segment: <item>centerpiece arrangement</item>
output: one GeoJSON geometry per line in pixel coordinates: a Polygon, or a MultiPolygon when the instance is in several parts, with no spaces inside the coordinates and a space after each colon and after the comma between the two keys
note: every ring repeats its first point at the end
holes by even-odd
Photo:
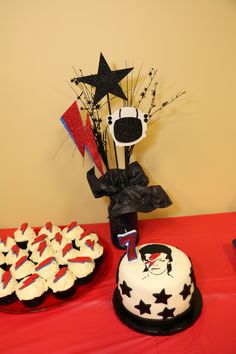
{"type": "Polygon", "coordinates": [[[136,144],[144,138],[150,122],[162,109],[182,96],[186,92],[180,92],[170,99],[157,106],[158,81],[156,80],[157,70],[153,68],[143,77],[140,70],[135,77],[133,67],[112,71],[104,57],[101,53],[97,74],[85,76],[80,69],[70,81],[77,98],[61,117],[61,121],[84,158],[85,150],[90,156],[96,166],[99,177],[95,175],[95,166],[87,172],[87,179],[95,199],[105,196],[110,198],[108,213],[110,223],[111,237],[114,246],[120,248],[117,235],[137,229],[137,240],[138,238],[138,227],[137,212],[150,212],[157,208],[165,208],[173,203],[160,185],[148,186],[149,181],[138,161],[132,162],[132,154],[136,144]],[[120,154],[117,153],[118,149],[123,149],[124,168],[121,168],[120,154]],[[85,111],[87,117],[81,118],[85,111]]]}

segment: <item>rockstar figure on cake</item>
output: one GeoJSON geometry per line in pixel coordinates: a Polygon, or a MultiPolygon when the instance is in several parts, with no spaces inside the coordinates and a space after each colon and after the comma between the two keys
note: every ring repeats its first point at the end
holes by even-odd
{"type": "Polygon", "coordinates": [[[150,244],[143,247],[139,250],[141,257],[141,258],[145,265],[143,272],[148,272],[155,275],[159,275],[161,274],[168,273],[166,274],[172,277],[170,273],[172,269],[172,267],[171,263],[173,259],[172,260],[171,252],[172,252],[170,248],[164,245],[152,244],[150,244]]]}

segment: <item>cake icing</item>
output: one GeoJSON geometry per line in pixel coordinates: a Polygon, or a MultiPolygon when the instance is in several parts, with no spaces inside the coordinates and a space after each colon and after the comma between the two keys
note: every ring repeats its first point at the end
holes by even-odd
{"type": "Polygon", "coordinates": [[[182,314],[190,308],[190,303],[195,287],[194,279],[191,261],[182,251],[175,247],[167,245],[153,243],[136,247],[137,259],[129,261],[126,253],[121,260],[117,272],[117,285],[123,305],[129,312],[143,319],[160,320],[172,319],[182,314]]]}
{"type": "Polygon", "coordinates": [[[78,246],[78,248],[83,245],[84,245],[84,244],[88,239],[93,241],[98,242],[99,240],[99,238],[97,234],[92,232],[93,233],[89,233],[85,232],[79,236],[75,238],[75,244],[77,248],[78,246]]]}
{"type": "Polygon", "coordinates": [[[46,259],[46,258],[55,256],[55,251],[49,246],[48,245],[46,241],[39,242],[37,250],[34,250],[31,255],[30,258],[34,263],[39,263],[46,259]]]}
{"type": "Polygon", "coordinates": [[[42,227],[38,234],[38,235],[45,234],[47,235],[50,240],[54,238],[56,234],[56,233],[61,232],[61,229],[57,226],[53,225],[50,221],[46,223],[44,227],[42,227]]]}
{"type": "Polygon", "coordinates": [[[28,252],[19,248],[16,243],[15,245],[13,245],[7,254],[5,258],[6,264],[10,265],[14,264],[17,260],[18,259],[24,256],[28,256],[28,252]]]}
{"type": "Polygon", "coordinates": [[[61,265],[65,265],[68,263],[68,259],[70,258],[74,258],[80,255],[79,251],[73,248],[72,242],[68,242],[64,247],[57,252],[56,251],[56,256],[57,262],[61,265]]]}
{"type": "Polygon", "coordinates": [[[49,243],[51,243],[51,247],[56,251],[58,251],[63,248],[65,247],[65,245],[70,241],[67,238],[63,237],[61,233],[58,232],[55,236],[55,238],[49,243]]]}
{"type": "Polygon", "coordinates": [[[55,257],[50,257],[48,258],[47,258],[41,262],[36,266],[35,267],[35,272],[40,276],[45,279],[47,279],[52,276],[56,274],[59,270],[59,266],[55,259],[55,257]]]}
{"type": "Polygon", "coordinates": [[[84,229],[75,221],[74,221],[69,224],[71,225],[69,225],[62,230],[62,236],[72,241],[76,238],[81,236],[80,235],[84,232],[84,229]]]}
{"type": "Polygon", "coordinates": [[[20,242],[29,241],[30,239],[35,237],[36,235],[35,231],[30,227],[28,223],[23,223],[20,228],[17,229],[14,233],[14,237],[16,241],[16,242],[20,242]]]}
{"type": "Polygon", "coordinates": [[[21,300],[31,300],[39,297],[47,291],[48,287],[45,280],[40,277],[39,275],[34,273],[20,281],[18,285],[16,287],[16,293],[17,297],[21,300]]]}
{"type": "Polygon", "coordinates": [[[93,259],[97,259],[102,256],[103,252],[103,246],[93,240],[89,239],[87,239],[83,245],[81,245],[79,252],[81,257],[86,256],[90,257],[93,259]]]}
{"type": "Polygon", "coordinates": [[[17,243],[15,241],[12,237],[8,236],[5,236],[1,235],[0,238],[0,251],[4,253],[7,253],[11,248],[13,246],[17,243]]]}
{"type": "Polygon", "coordinates": [[[29,257],[25,256],[21,256],[23,257],[18,258],[16,262],[10,267],[10,270],[14,278],[18,280],[23,278],[34,273],[34,265],[31,261],[27,259],[29,257]]]}
{"type": "Polygon", "coordinates": [[[44,241],[45,241],[47,245],[50,245],[50,242],[47,235],[46,234],[43,234],[39,235],[35,237],[28,242],[27,249],[32,252],[37,251],[38,248],[40,243],[44,241]]]}
{"type": "Polygon", "coordinates": [[[95,262],[89,257],[77,257],[68,260],[68,267],[74,275],[78,278],[83,278],[92,273],[95,267],[95,262]]]}
{"type": "Polygon", "coordinates": [[[15,290],[15,285],[16,283],[12,276],[11,272],[9,270],[7,271],[2,271],[0,274],[0,298],[2,298],[6,296],[11,295],[15,290]]]}
{"type": "Polygon", "coordinates": [[[47,283],[50,289],[51,288],[54,293],[58,292],[62,292],[67,290],[73,287],[75,281],[75,277],[73,273],[67,268],[69,267],[63,267],[53,276],[48,279],[47,282],[47,283]]]}

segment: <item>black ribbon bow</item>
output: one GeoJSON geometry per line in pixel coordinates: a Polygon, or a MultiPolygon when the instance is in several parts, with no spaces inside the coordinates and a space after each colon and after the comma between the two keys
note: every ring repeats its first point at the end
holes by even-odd
{"type": "Polygon", "coordinates": [[[149,180],[138,162],[133,162],[125,169],[109,169],[104,175],[99,178],[96,177],[94,168],[93,168],[87,172],[87,179],[91,189],[95,198],[99,198],[105,196],[109,196],[111,201],[109,208],[109,215],[113,217],[124,214],[135,212],[150,212],[157,208],[164,208],[169,206],[173,203],[160,185],[152,186],[148,186],[149,180]]]}

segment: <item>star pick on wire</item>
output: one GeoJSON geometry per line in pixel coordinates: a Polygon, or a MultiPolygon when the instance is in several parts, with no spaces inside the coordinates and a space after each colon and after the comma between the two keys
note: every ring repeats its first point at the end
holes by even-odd
{"type": "Polygon", "coordinates": [[[95,75],[85,76],[76,78],[76,83],[81,82],[96,87],[96,89],[93,101],[93,105],[95,105],[105,96],[110,93],[127,101],[127,98],[119,84],[119,82],[134,68],[129,68],[118,70],[112,71],[106,61],[102,53],[101,52],[99,62],[98,73],[95,75]]]}

